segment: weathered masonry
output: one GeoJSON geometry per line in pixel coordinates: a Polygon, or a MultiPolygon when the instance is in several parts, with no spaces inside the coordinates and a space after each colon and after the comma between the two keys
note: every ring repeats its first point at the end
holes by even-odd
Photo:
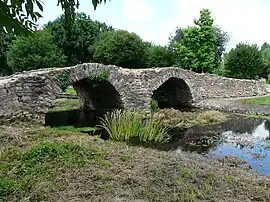
{"type": "Polygon", "coordinates": [[[256,81],[226,78],[214,75],[206,74],[199,74],[179,68],[174,68],[170,67],[166,68],[140,69],[126,69],[110,65],[105,65],[94,63],[88,63],[64,68],[54,68],[31,71],[0,78],[0,117],[17,117],[33,119],[40,122],[44,122],[46,113],[49,107],[53,106],[58,95],[61,91],[59,77],[65,75],[69,84],[73,85],[78,95],[83,102],[84,106],[92,110],[104,111],[116,108],[123,108],[130,109],[134,108],[141,109],[150,109],[150,103],[151,99],[157,100],[160,107],[171,107],[187,105],[193,102],[205,99],[212,98],[248,97],[268,94],[267,85],[262,82],[256,81]],[[89,87],[86,82],[89,75],[100,74],[104,72],[109,72],[108,79],[103,81],[98,87],[89,87]]]}

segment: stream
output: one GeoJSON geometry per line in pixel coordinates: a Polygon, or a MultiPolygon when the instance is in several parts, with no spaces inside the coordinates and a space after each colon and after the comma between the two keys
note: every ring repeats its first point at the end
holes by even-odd
{"type": "MultiPolygon", "coordinates": [[[[247,165],[257,172],[262,175],[270,175],[270,139],[269,134],[270,126],[270,122],[262,119],[239,116],[236,116],[223,123],[214,125],[202,126],[195,126],[185,130],[174,131],[172,141],[158,146],[158,149],[167,151],[172,150],[178,152],[195,152],[207,157],[210,158],[216,159],[230,155],[238,157],[245,161],[247,165]]],[[[99,119],[97,117],[101,114],[85,112],[78,110],[49,113],[46,116],[46,125],[53,127],[67,126],[82,127],[93,127],[99,123],[99,119]]]]}

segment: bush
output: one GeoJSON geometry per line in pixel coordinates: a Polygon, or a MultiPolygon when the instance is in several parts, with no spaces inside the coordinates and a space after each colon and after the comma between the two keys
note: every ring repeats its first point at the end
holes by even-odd
{"type": "Polygon", "coordinates": [[[160,142],[164,139],[167,129],[162,126],[159,122],[154,122],[152,118],[148,120],[144,121],[142,115],[135,111],[129,111],[115,110],[115,111],[107,113],[101,121],[101,127],[105,129],[109,135],[110,139],[116,141],[128,141],[134,138],[138,138],[142,142],[160,142]]]}
{"type": "Polygon", "coordinates": [[[256,79],[257,76],[260,75],[261,70],[264,66],[263,61],[262,54],[259,50],[257,46],[258,45],[252,45],[241,43],[240,43],[226,55],[225,60],[225,64],[226,76],[235,78],[250,79],[256,79]]]}
{"type": "Polygon", "coordinates": [[[134,33],[130,33],[126,31],[120,30],[115,31],[111,31],[100,34],[99,40],[94,43],[93,47],[89,46],[89,52],[93,53],[93,57],[94,61],[99,63],[115,65],[127,68],[140,68],[145,67],[146,63],[147,55],[147,46],[139,36],[134,33]]]}
{"type": "Polygon", "coordinates": [[[149,47],[149,55],[147,63],[148,67],[168,67],[173,66],[174,62],[174,53],[170,50],[167,47],[154,45],[150,44],[149,47]]]}
{"type": "Polygon", "coordinates": [[[58,67],[64,66],[66,59],[64,55],[53,42],[51,34],[48,30],[41,30],[43,31],[38,31],[28,37],[20,37],[15,40],[9,47],[9,51],[7,53],[7,62],[13,73],[16,72],[27,70],[37,69],[41,68],[58,67]]]}

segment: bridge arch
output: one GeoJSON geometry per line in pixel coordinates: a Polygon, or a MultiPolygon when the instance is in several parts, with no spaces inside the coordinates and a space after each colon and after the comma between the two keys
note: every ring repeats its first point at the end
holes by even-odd
{"type": "Polygon", "coordinates": [[[161,84],[156,87],[153,91],[152,98],[158,102],[159,108],[169,108],[171,107],[177,109],[184,107],[190,106],[193,100],[192,92],[191,92],[190,88],[186,82],[181,78],[175,77],[170,77],[165,81],[161,84]]]}

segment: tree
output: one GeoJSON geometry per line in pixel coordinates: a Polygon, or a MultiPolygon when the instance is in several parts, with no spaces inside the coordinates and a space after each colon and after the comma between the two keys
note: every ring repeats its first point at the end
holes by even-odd
{"type": "Polygon", "coordinates": [[[222,56],[225,52],[226,51],[226,47],[230,39],[230,37],[228,33],[220,28],[218,25],[215,25],[213,26],[216,38],[216,65],[219,66],[219,65],[222,60],[222,56]]]}
{"type": "Polygon", "coordinates": [[[264,49],[270,48],[270,43],[269,45],[266,41],[261,47],[261,51],[266,50],[264,49]]]}
{"type": "MultiPolygon", "coordinates": [[[[41,12],[43,12],[43,4],[41,0],[13,0],[9,1],[7,0],[0,0],[0,29],[5,28],[9,32],[14,32],[18,34],[27,34],[36,28],[36,23],[39,18],[42,17],[41,12]],[[34,10],[36,6],[40,10],[38,11],[34,10]]],[[[67,29],[68,29],[74,20],[76,15],[75,12],[75,8],[79,8],[79,0],[58,0],[57,6],[61,5],[61,6],[64,11],[65,19],[66,19],[67,29]]],[[[91,0],[95,10],[97,5],[102,3],[102,2],[106,3],[106,0],[91,0]]]]}
{"type": "Polygon", "coordinates": [[[270,45],[266,43],[265,42],[261,48],[261,51],[264,65],[260,72],[260,77],[265,78],[267,79],[268,77],[269,72],[270,74],[270,45]]]}
{"type": "Polygon", "coordinates": [[[230,52],[226,55],[225,60],[225,67],[226,75],[230,77],[236,78],[249,79],[256,79],[260,73],[260,72],[263,67],[263,61],[262,54],[259,50],[258,46],[256,45],[251,45],[243,43],[241,43],[236,45],[236,48],[230,50],[230,52]]]}
{"type": "Polygon", "coordinates": [[[195,26],[186,28],[182,30],[183,35],[183,39],[181,43],[176,44],[176,51],[180,54],[181,60],[181,66],[185,68],[191,69],[197,72],[207,72],[211,73],[217,65],[215,64],[216,58],[216,45],[217,41],[215,33],[213,27],[213,20],[211,17],[211,13],[208,9],[204,9],[200,11],[200,18],[194,21],[195,26]]]}
{"type": "Polygon", "coordinates": [[[49,23],[44,27],[50,29],[53,37],[54,43],[61,49],[63,49],[64,53],[67,57],[67,66],[74,65],[80,63],[88,62],[93,61],[93,55],[88,50],[90,46],[92,46],[100,34],[105,31],[110,31],[114,29],[110,26],[108,26],[104,23],[101,23],[97,21],[92,21],[89,16],[83,13],[76,13],[75,21],[71,26],[70,33],[65,28],[65,19],[63,15],[54,21],[49,23]]]}
{"type": "Polygon", "coordinates": [[[44,30],[35,32],[34,34],[28,37],[18,37],[9,47],[7,54],[7,63],[12,70],[13,73],[22,71],[43,68],[55,67],[59,67],[63,66],[66,62],[66,58],[62,52],[53,42],[52,37],[49,30],[44,30]]]}
{"type": "Polygon", "coordinates": [[[99,39],[94,44],[92,48],[90,46],[89,51],[93,53],[94,62],[98,62],[106,64],[111,64],[127,68],[138,68],[145,67],[146,63],[147,55],[147,46],[139,36],[134,33],[130,33],[127,31],[121,30],[113,31],[105,32],[101,33],[99,39]]]}
{"type": "Polygon", "coordinates": [[[149,44],[148,51],[149,51],[148,53],[147,66],[150,67],[168,67],[173,66],[174,62],[174,56],[172,51],[167,47],[161,46],[159,45],[149,44]]]}
{"type": "Polygon", "coordinates": [[[11,74],[12,72],[10,68],[8,67],[7,62],[6,54],[7,54],[8,47],[11,43],[14,38],[15,40],[15,36],[11,33],[6,33],[2,30],[0,30],[0,68],[0,76],[7,75],[11,74]]]}
{"type": "MultiPolygon", "coordinates": [[[[216,41],[216,57],[215,62],[217,67],[219,66],[222,60],[222,56],[225,52],[226,51],[226,47],[230,39],[230,37],[227,32],[223,30],[217,25],[213,25],[214,33],[215,31],[216,41]]],[[[183,28],[177,28],[174,34],[175,35],[170,36],[169,39],[169,49],[173,51],[175,51],[175,45],[181,43],[183,44],[184,43],[184,39],[183,28]]],[[[181,59],[181,56],[176,54],[175,57],[178,62],[178,64],[181,59]]]]}

